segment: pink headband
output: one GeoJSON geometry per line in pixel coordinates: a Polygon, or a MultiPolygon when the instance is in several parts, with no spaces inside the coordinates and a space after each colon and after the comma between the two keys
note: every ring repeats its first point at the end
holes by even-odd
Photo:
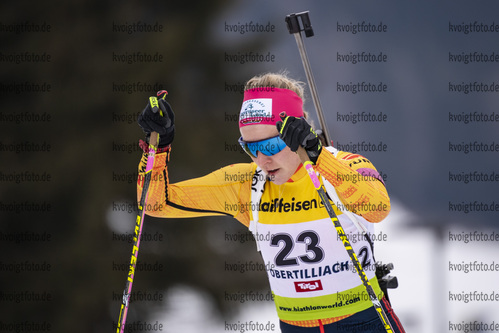
{"type": "Polygon", "coordinates": [[[279,114],[284,111],[288,116],[303,117],[303,101],[296,93],[288,89],[276,88],[265,88],[263,87],[250,89],[245,91],[239,118],[239,127],[258,124],[274,125],[281,120],[279,114]]]}

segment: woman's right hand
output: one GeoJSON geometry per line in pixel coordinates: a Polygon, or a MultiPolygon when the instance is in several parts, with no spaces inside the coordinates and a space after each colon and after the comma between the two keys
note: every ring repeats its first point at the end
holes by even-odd
{"type": "MultiPolygon", "coordinates": [[[[173,142],[175,131],[175,127],[174,123],[175,117],[172,109],[169,103],[164,98],[166,95],[163,98],[151,97],[143,111],[138,118],[138,123],[146,135],[146,141],[149,142],[150,134],[153,132],[159,133],[160,138],[158,146],[160,148],[168,146],[173,142]]],[[[163,94],[167,94],[165,90],[158,93],[158,97],[163,94]]]]}

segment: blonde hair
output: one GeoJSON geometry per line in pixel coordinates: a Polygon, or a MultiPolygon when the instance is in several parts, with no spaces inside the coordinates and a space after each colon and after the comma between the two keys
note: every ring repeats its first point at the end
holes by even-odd
{"type": "MultiPolygon", "coordinates": [[[[283,71],[276,73],[268,73],[257,75],[248,80],[245,85],[244,90],[247,90],[255,88],[279,88],[288,89],[294,92],[305,102],[304,93],[304,89],[305,83],[294,79],[289,77],[287,71],[283,71]]],[[[304,110],[304,118],[307,119],[309,114],[304,110]]]]}

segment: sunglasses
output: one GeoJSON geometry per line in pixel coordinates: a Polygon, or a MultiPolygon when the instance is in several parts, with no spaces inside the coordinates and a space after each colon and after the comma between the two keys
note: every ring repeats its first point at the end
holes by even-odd
{"type": "Polygon", "coordinates": [[[259,141],[250,142],[244,141],[241,136],[238,141],[241,146],[246,153],[252,157],[257,158],[257,153],[260,152],[267,156],[272,156],[278,153],[286,147],[286,143],[278,136],[273,137],[259,141]]]}

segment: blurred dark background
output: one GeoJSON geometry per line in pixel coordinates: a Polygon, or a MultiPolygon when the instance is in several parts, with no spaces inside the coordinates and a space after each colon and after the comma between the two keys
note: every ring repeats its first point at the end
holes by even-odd
{"type": "MultiPolygon", "coordinates": [[[[449,32],[449,25],[473,22],[496,23],[499,6],[487,0],[477,4],[461,1],[404,3],[378,2],[333,3],[326,1],[286,1],[245,3],[241,1],[156,1],[136,2],[78,1],[64,2],[12,2],[0,4],[0,174],[0,293],[0,330],[14,331],[14,326],[28,321],[41,328],[50,324],[52,332],[110,332],[116,324],[132,246],[125,238],[131,235],[135,218],[136,172],[140,154],[137,142],[143,135],[135,120],[149,97],[159,89],[169,90],[168,99],[176,114],[177,131],[170,165],[170,182],[200,176],[230,163],[250,161],[237,147],[238,129],[231,116],[237,115],[242,98],[241,85],[252,76],[266,71],[288,70],[293,77],[306,81],[294,38],[288,34],[283,18],[289,13],[310,10],[316,37],[305,40],[334,143],[345,144],[359,142],[387,143],[387,152],[363,152],[386,176],[390,196],[417,217],[405,223],[444,230],[448,225],[497,229],[497,211],[475,212],[451,211],[450,205],[470,202],[497,203],[497,181],[455,182],[448,175],[474,172],[499,173],[498,152],[461,153],[449,151],[449,145],[473,141],[499,144],[497,122],[449,123],[449,114],[477,112],[498,114],[498,93],[449,93],[449,83],[474,82],[499,83],[498,62],[469,64],[449,62],[449,54],[475,51],[499,54],[496,32],[467,34],[449,32]],[[386,94],[337,92],[337,83],[363,82],[386,83],[389,90],[386,94]],[[351,52],[387,53],[387,63],[339,63],[337,55],[351,52]],[[385,34],[340,33],[336,26],[365,21],[389,26],[385,34]],[[337,121],[337,114],[364,112],[387,114],[387,123],[351,123],[337,121]],[[274,55],[275,62],[230,62],[228,56],[247,52],[274,55]],[[274,27],[270,33],[232,32],[232,27],[251,22],[274,27]],[[150,57],[150,61],[123,61],[123,57],[139,52],[150,57]]],[[[227,241],[227,235],[245,236],[248,232],[237,221],[223,217],[208,218],[161,220],[147,217],[143,232],[151,238],[142,243],[138,260],[145,268],[137,274],[133,289],[155,299],[132,301],[128,322],[147,321],[151,314],[173,312],[168,291],[175,286],[189,286],[206,296],[212,317],[229,318],[238,312],[239,303],[227,301],[226,294],[253,291],[269,292],[264,271],[236,272],[227,270],[227,264],[260,261],[254,242],[227,241]]],[[[309,97],[305,107],[314,114],[309,97]]]]}

